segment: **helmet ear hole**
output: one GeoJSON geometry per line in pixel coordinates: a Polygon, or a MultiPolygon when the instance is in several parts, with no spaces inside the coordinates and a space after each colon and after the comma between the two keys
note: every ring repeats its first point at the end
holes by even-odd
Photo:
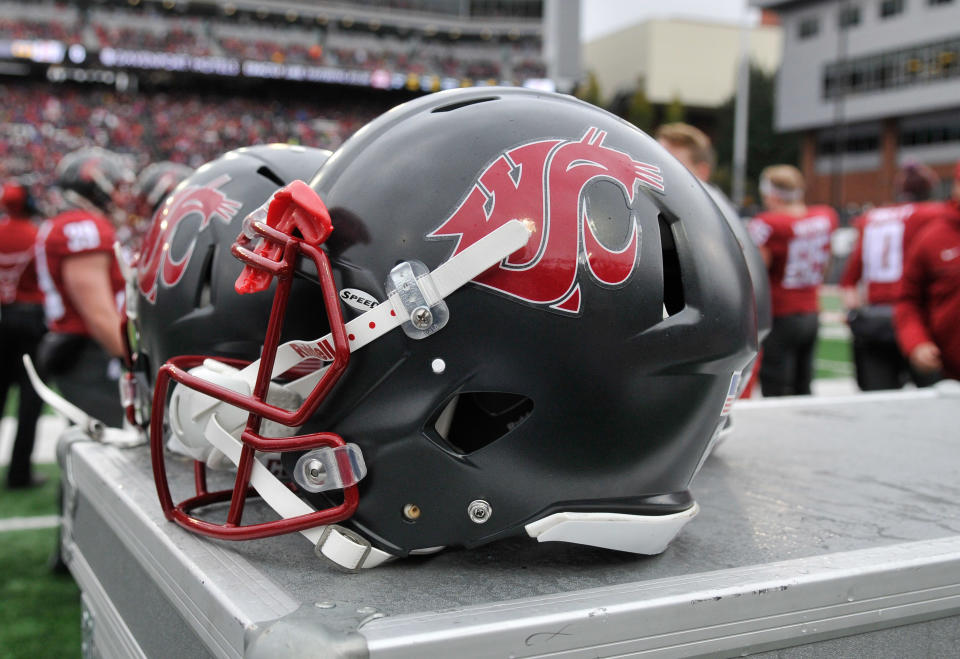
{"type": "Polygon", "coordinates": [[[658,219],[661,244],[661,252],[663,267],[663,291],[664,317],[668,317],[680,312],[685,306],[685,295],[679,258],[673,224],[668,221],[662,212],[658,219]]]}
{"type": "Polygon", "coordinates": [[[445,449],[461,455],[468,455],[493,443],[521,424],[533,412],[533,399],[520,394],[497,392],[468,392],[459,394],[452,398],[433,415],[427,427],[434,432],[427,433],[445,449]]]}
{"type": "Polygon", "coordinates": [[[210,245],[207,249],[202,266],[200,279],[195,302],[195,308],[202,308],[212,305],[212,287],[214,251],[214,245],[210,245]]]}

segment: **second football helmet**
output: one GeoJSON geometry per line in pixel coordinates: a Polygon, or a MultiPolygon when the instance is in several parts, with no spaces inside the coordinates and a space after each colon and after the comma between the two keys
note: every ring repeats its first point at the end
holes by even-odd
{"type": "Polygon", "coordinates": [[[169,161],[161,161],[152,163],[143,169],[137,176],[133,191],[135,198],[135,211],[139,216],[148,220],[152,217],[159,206],[182,180],[186,179],[194,171],[189,166],[169,161]]]}
{"type": "Polygon", "coordinates": [[[56,171],[56,182],[67,200],[76,203],[80,199],[97,207],[100,211],[118,221],[124,220],[130,203],[131,188],[135,180],[135,173],[120,154],[98,147],[88,147],[68,153],[59,161],[56,171]]]}
{"type": "MultiPolygon", "coordinates": [[[[131,367],[139,382],[125,397],[129,419],[146,423],[150,402],[142,397],[152,391],[152,381],[158,367],[175,355],[196,354],[249,361],[258,358],[263,342],[263,320],[270,310],[269,296],[239,296],[232,290],[243,265],[229,254],[244,219],[282,186],[297,179],[308,178],[330,157],[328,150],[279,144],[238,148],[198,168],[156,211],[135,258],[127,294],[127,314],[131,324],[131,367]]],[[[308,331],[312,310],[306,307],[291,310],[288,327],[292,331],[308,331]]],[[[316,287],[298,281],[296,293],[309,300],[316,287]]],[[[317,294],[315,304],[323,304],[317,294]]]]}
{"type": "MultiPolygon", "coordinates": [[[[299,530],[315,544],[317,553],[349,568],[370,567],[392,557],[481,544],[516,534],[642,553],[659,553],[698,509],[688,488],[735,399],[741,371],[757,352],[757,311],[748,266],[731,228],[701,185],[651,138],[605,111],[567,96],[504,88],[477,88],[438,93],[401,105],[367,125],[335,152],[309,183],[287,185],[247,219],[232,251],[244,264],[235,289],[273,303],[259,359],[248,365],[204,360],[196,355],[215,355],[220,327],[199,328],[215,349],[180,353],[150,337],[143,309],[143,341],[158,367],[150,438],[161,501],[168,518],[191,530],[219,538],[243,539],[299,530]],[[213,494],[199,477],[196,496],[177,504],[169,492],[163,458],[164,406],[170,431],[200,449],[204,440],[238,467],[233,489],[213,494]],[[243,525],[244,504],[251,486],[281,518],[243,525]],[[278,451],[295,487],[277,481],[256,459],[266,451],[278,451]],[[230,500],[226,523],[213,521],[199,512],[206,504],[230,500]],[[309,309],[308,326],[291,331],[288,318],[309,309]]],[[[242,315],[232,322],[253,325],[253,316],[242,315]]],[[[218,302],[237,295],[218,288],[218,302]]]]}

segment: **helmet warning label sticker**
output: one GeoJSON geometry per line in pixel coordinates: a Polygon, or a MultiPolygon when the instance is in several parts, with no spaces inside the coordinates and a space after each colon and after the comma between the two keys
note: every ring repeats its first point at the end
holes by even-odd
{"type": "Polygon", "coordinates": [[[741,371],[735,371],[732,375],[723,407],[721,412],[721,416],[727,416],[730,412],[732,407],[738,396],[741,377],[741,371]]]}

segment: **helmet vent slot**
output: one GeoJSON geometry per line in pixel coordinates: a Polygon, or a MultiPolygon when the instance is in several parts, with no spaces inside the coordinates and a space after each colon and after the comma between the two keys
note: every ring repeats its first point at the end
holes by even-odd
{"type": "Polygon", "coordinates": [[[664,317],[672,316],[681,311],[685,306],[685,295],[674,225],[668,222],[666,217],[661,213],[658,218],[663,268],[663,295],[664,317]]]}
{"type": "Polygon", "coordinates": [[[485,97],[481,98],[472,99],[435,108],[430,113],[449,112],[465,107],[494,100],[498,100],[498,97],[485,97]]]}
{"type": "Polygon", "coordinates": [[[289,182],[285,181],[266,165],[262,165],[257,169],[257,173],[273,182],[280,187],[284,186],[289,182]]]}
{"type": "Polygon", "coordinates": [[[435,414],[427,426],[435,432],[429,434],[439,439],[444,448],[461,455],[468,455],[489,445],[516,428],[528,418],[533,409],[533,401],[528,397],[518,394],[495,392],[467,392],[455,396],[435,414]]]}

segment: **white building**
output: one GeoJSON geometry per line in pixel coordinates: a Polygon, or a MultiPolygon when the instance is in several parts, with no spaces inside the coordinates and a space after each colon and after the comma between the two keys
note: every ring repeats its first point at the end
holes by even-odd
{"type": "Polygon", "coordinates": [[[585,72],[593,72],[599,83],[601,93],[605,99],[634,91],[641,81],[648,100],[663,105],[679,99],[686,107],[716,108],[734,95],[739,58],[744,37],[748,37],[750,58],[766,72],[774,72],[779,65],[782,49],[781,29],[775,25],[762,24],[745,30],[736,24],[700,22],[683,19],[655,19],[633,25],[586,43],[583,48],[583,67],[585,72]]]}

